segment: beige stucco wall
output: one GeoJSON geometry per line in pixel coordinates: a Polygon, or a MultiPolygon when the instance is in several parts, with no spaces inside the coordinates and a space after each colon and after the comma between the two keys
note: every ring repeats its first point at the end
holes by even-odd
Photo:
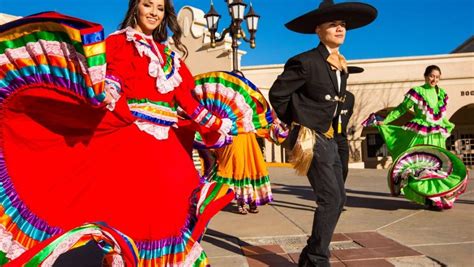
{"type": "Polygon", "coordinates": [[[0,13],[0,25],[1,25],[16,19],[20,18],[22,17],[7,14],[3,13],[0,13]]]}
{"type": "MultiPolygon", "coordinates": [[[[405,93],[413,86],[424,84],[423,74],[426,66],[434,64],[439,66],[442,71],[442,79],[439,85],[445,88],[450,98],[447,109],[447,116],[450,117],[461,108],[474,103],[474,53],[453,54],[410,57],[388,58],[349,61],[349,65],[359,66],[365,69],[364,73],[351,75],[348,82],[348,88],[356,97],[354,112],[348,127],[355,126],[356,133],[350,138],[351,151],[357,151],[365,162],[369,161],[369,167],[386,167],[391,162],[380,159],[367,159],[367,155],[364,154],[361,122],[373,112],[397,106],[403,99],[405,93]]],[[[271,65],[251,66],[242,68],[245,76],[256,84],[266,95],[273,82],[283,70],[283,64],[271,65]]],[[[474,124],[474,118],[461,123],[469,124],[468,129],[471,129],[474,124]]],[[[376,132],[375,129],[368,129],[364,132],[376,132]]]]}
{"type": "MultiPolygon", "coordinates": [[[[437,64],[442,69],[442,79],[439,85],[445,88],[450,98],[447,113],[449,118],[460,108],[474,102],[474,95],[461,96],[461,91],[474,91],[474,53],[457,54],[413,57],[387,58],[366,60],[349,61],[349,65],[359,66],[365,69],[364,73],[351,75],[348,84],[348,89],[356,95],[357,99],[355,106],[358,112],[353,115],[353,123],[360,121],[371,113],[389,107],[393,107],[400,103],[404,94],[410,88],[424,83],[423,73],[427,65],[437,64]]],[[[243,67],[242,70],[246,77],[258,86],[261,90],[266,91],[270,88],[273,82],[283,70],[283,64],[277,65],[267,65],[243,67]]]]}

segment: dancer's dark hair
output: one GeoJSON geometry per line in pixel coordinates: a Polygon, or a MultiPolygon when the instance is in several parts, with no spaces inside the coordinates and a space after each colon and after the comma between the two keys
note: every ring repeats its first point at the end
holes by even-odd
{"type": "Polygon", "coordinates": [[[426,67],[424,74],[425,77],[429,76],[433,70],[435,70],[439,71],[440,75],[441,73],[441,72],[440,68],[436,65],[428,65],[430,66],[426,67]]]}
{"type": "MultiPolygon", "coordinates": [[[[182,30],[178,23],[176,14],[172,0],[164,0],[165,8],[165,13],[164,18],[158,27],[153,31],[152,35],[154,40],[162,43],[168,39],[168,28],[172,33],[172,37],[175,47],[182,53],[184,59],[188,55],[188,51],[185,45],[181,42],[182,30]]],[[[133,28],[137,25],[138,3],[139,5],[140,0],[130,0],[127,12],[119,28],[123,29],[129,26],[133,28]]]]}

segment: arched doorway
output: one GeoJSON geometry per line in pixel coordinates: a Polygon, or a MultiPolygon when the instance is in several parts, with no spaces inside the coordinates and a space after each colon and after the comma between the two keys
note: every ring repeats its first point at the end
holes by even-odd
{"type": "Polygon", "coordinates": [[[450,138],[448,138],[447,143],[447,148],[462,158],[464,163],[469,168],[474,168],[474,104],[469,104],[456,111],[450,119],[450,121],[454,123],[455,127],[450,138]]]}

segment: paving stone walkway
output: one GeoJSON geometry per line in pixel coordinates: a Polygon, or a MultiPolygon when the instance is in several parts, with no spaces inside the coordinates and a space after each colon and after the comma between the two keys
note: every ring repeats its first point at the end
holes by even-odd
{"type": "MultiPolygon", "coordinates": [[[[356,233],[336,233],[333,237],[331,245],[332,254],[331,265],[336,267],[349,266],[372,267],[399,266],[408,264],[412,266],[442,266],[442,265],[417,251],[403,245],[376,232],[358,232],[356,233]]],[[[252,267],[267,266],[297,266],[300,253],[306,242],[306,236],[291,236],[289,237],[260,238],[239,240],[239,244],[241,251],[241,255],[246,258],[247,265],[252,267]]]]}
{"type": "MultiPolygon", "coordinates": [[[[459,266],[474,266],[474,191],[472,185],[472,173],[467,191],[455,205],[454,209],[441,212],[429,211],[418,205],[408,202],[403,198],[391,197],[386,186],[386,170],[359,170],[355,169],[350,171],[349,178],[346,185],[347,195],[346,210],[342,214],[331,243],[331,265],[336,267],[345,266],[375,266],[379,267],[390,266],[404,267],[459,266]]],[[[311,189],[305,177],[296,177],[291,169],[270,167],[270,173],[275,200],[272,204],[260,207],[260,214],[239,215],[235,204],[229,205],[211,221],[202,243],[212,267],[297,266],[300,251],[305,245],[308,234],[310,233],[315,205],[311,189]]]]}

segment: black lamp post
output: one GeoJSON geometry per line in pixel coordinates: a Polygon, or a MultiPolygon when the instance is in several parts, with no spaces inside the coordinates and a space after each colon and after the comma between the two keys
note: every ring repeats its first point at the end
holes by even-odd
{"type": "Polygon", "coordinates": [[[213,2],[211,1],[210,11],[204,16],[211,35],[211,47],[215,47],[217,42],[222,42],[225,38],[226,34],[229,34],[232,39],[233,67],[233,72],[240,72],[238,69],[238,55],[239,39],[242,39],[250,44],[251,49],[256,47],[255,39],[255,35],[258,27],[258,23],[260,16],[256,14],[251,3],[249,10],[246,15],[244,15],[247,4],[240,0],[224,0],[226,1],[231,19],[230,25],[226,28],[223,31],[217,39],[216,37],[216,33],[218,29],[218,23],[221,16],[217,12],[214,8],[213,2]],[[244,20],[247,22],[247,28],[251,38],[247,38],[247,37],[242,29],[241,24],[244,20]]]}

